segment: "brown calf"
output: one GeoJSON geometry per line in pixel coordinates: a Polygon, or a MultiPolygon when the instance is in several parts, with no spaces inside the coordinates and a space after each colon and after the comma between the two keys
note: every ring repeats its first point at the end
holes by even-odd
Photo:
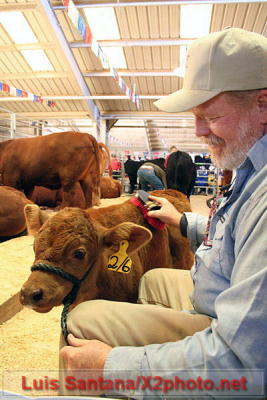
{"type": "MultiPolygon", "coordinates": [[[[136,302],[137,298],[139,280],[144,273],[153,268],[171,268],[190,269],[193,261],[193,257],[187,239],[183,238],[177,228],[168,225],[162,230],[157,230],[149,225],[138,208],[128,200],[121,204],[97,209],[82,210],[77,208],[65,208],[50,218],[35,205],[25,207],[28,231],[36,235],[34,244],[35,258],[34,264],[40,263],[56,267],[74,276],[80,280],[84,277],[73,306],[90,299],[104,299],[122,301],[136,302]],[[132,260],[132,267],[129,273],[123,273],[112,271],[112,263],[109,258],[118,252],[122,241],[128,241],[129,245],[127,251],[132,260]]],[[[50,272],[38,271],[33,271],[21,290],[20,297],[22,304],[30,306],[37,312],[47,312],[55,306],[60,305],[72,289],[72,283],[64,278],[50,272]]],[[[154,192],[154,194],[168,198],[180,212],[190,211],[190,205],[185,195],[172,190],[154,192]]]]}

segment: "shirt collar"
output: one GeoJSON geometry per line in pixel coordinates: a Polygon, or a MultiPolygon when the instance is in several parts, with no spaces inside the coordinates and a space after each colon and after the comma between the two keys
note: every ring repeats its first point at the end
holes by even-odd
{"type": "Polygon", "coordinates": [[[251,161],[255,170],[258,171],[266,165],[267,161],[267,134],[264,135],[264,136],[257,141],[249,151],[248,150],[247,156],[251,161]]]}

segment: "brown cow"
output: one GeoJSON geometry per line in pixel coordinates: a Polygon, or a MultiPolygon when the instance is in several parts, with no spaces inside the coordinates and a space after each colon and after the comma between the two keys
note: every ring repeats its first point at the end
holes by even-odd
{"type": "Polygon", "coordinates": [[[18,235],[26,230],[26,222],[24,214],[24,209],[25,205],[32,203],[23,193],[11,187],[5,186],[0,186],[0,240],[6,239],[10,237],[18,235]]]}
{"type": "MultiPolygon", "coordinates": [[[[174,268],[189,269],[194,261],[189,246],[188,240],[182,236],[177,228],[168,225],[162,230],[157,230],[148,225],[143,215],[137,207],[128,200],[121,204],[97,209],[93,208],[85,210],[74,208],[65,208],[50,218],[35,205],[25,207],[28,230],[31,234],[36,234],[34,245],[35,259],[34,263],[44,263],[61,269],[79,279],[84,278],[73,306],[87,300],[100,298],[111,300],[136,302],[139,280],[143,273],[152,268],[174,268]],[[128,273],[121,273],[110,270],[109,257],[118,251],[121,241],[129,241],[128,253],[132,260],[132,270],[128,273]]],[[[37,312],[48,312],[55,306],[60,305],[72,288],[72,283],[60,276],[49,272],[39,271],[33,271],[21,290],[20,297],[21,303],[32,307],[37,312]]],[[[185,195],[174,191],[157,191],[153,193],[168,198],[180,212],[190,211],[190,205],[185,195]]]]}
{"type": "MultiPolygon", "coordinates": [[[[54,190],[38,186],[35,186],[30,198],[34,203],[40,206],[53,207],[58,207],[62,208],[62,189],[54,190]]],[[[100,198],[115,198],[120,197],[121,193],[121,185],[119,181],[115,180],[110,177],[106,177],[100,176],[100,198]]],[[[77,207],[85,209],[86,207],[85,199],[79,182],[76,182],[72,191],[72,195],[70,207],[77,207]]]]}
{"type": "Polygon", "coordinates": [[[23,189],[28,197],[34,186],[42,186],[53,189],[63,188],[63,200],[62,207],[67,206],[71,204],[72,192],[75,182],[79,181],[84,193],[87,207],[99,204],[100,179],[99,170],[99,151],[97,143],[93,136],[84,133],[72,132],[61,132],[44,136],[40,136],[32,138],[24,138],[8,140],[0,143],[0,170],[2,183],[19,189],[23,189]]]}
{"type": "Polygon", "coordinates": [[[117,180],[114,179],[110,177],[105,177],[100,177],[100,188],[101,198],[115,198],[120,197],[121,193],[121,183],[117,180]]]}
{"type": "MultiPolygon", "coordinates": [[[[39,186],[35,186],[34,190],[30,196],[30,199],[36,204],[40,206],[52,207],[53,208],[55,207],[62,208],[63,191],[62,189],[54,190],[39,186]]],[[[77,207],[85,209],[86,205],[84,195],[80,183],[76,182],[74,185],[72,192],[72,195],[70,199],[70,207],[77,207]]]]}

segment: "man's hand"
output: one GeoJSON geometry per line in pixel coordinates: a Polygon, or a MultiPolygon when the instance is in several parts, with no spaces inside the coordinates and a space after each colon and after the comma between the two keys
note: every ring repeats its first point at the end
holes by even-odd
{"type": "Polygon", "coordinates": [[[182,216],[183,215],[179,212],[177,210],[167,199],[150,195],[149,198],[157,203],[161,206],[161,210],[151,211],[148,212],[148,216],[160,219],[162,222],[173,225],[179,228],[180,226],[180,220],[182,216]]]}
{"type": "Polygon", "coordinates": [[[72,334],[68,334],[68,340],[69,346],[63,347],[60,351],[60,357],[65,361],[66,369],[71,370],[83,369],[84,370],[88,369],[97,370],[103,370],[106,359],[109,353],[112,349],[112,347],[98,340],[91,340],[81,339],[75,338],[72,334]]]}

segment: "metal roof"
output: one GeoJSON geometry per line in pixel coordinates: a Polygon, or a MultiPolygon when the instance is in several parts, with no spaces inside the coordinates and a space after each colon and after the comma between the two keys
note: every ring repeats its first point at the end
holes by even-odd
{"type": "MultiPolygon", "coordinates": [[[[136,86],[136,92],[140,97],[140,104],[139,108],[121,92],[118,84],[107,69],[103,69],[100,59],[94,55],[90,45],[85,43],[60,2],[54,1],[50,3],[46,0],[0,0],[0,11],[22,11],[37,38],[38,43],[15,44],[0,23],[0,81],[12,86],[41,96],[45,100],[52,100],[57,104],[53,107],[49,107],[46,102],[40,103],[13,97],[0,91],[0,107],[9,110],[17,115],[18,120],[45,121],[47,126],[56,126],[60,129],[66,125],[81,131],[87,131],[94,134],[98,125],[98,138],[104,138],[107,130],[105,122],[111,119],[116,124],[110,131],[109,143],[111,147],[120,148],[144,149],[150,151],[167,150],[170,145],[175,144],[180,148],[190,151],[204,151],[206,147],[194,136],[193,117],[188,113],[170,115],[159,112],[153,104],[156,98],[181,89],[183,81],[173,71],[179,64],[179,48],[181,44],[190,43],[190,39],[180,39],[179,19],[181,4],[194,3],[200,4],[201,0],[181,1],[138,1],[96,0],[88,2],[74,1],[81,16],[84,16],[84,7],[102,6],[110,6],[114,7],[121,40],[107,40],[97,42],[103,46],[122,46],[127,64],[127,69],[117,71],[129,87],[136,86]],[[34,72],[19,51],[26,49],[43,49],[54,67],[54,71],[34,72]],[[134,127],[129,123],[135,120],[134,127]],[[121,122],[127,119],[127,124],[121,122]]],[[[212,4],[212,15],[210,32],[218,31],[227,26],[238,27],[263,34],[267,37],[267,1],[262,2],[235,0],[203,0],[203,2],[212,4]]],[[[8,115],[0,110],[0,119],[8,115]]]]}

